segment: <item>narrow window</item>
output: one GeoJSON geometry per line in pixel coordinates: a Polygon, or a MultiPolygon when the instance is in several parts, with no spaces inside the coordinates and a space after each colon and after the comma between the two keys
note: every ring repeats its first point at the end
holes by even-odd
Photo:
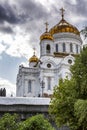
{"type": "Polygon", "coordinates": [[[48,43],[46,47],[46,52],[49,53],[50,53],[50,45],[48,43]]]}
{"type": "Polygon", "coordinates": [[[56,44],[56,52],[58,52],[58,44],[56,44]]]}
{"type": "Polygon", "coordinates": [[[31,80],[29,80],[28,83],[28,93],[32,92],[31,91],[31,80]]]}
{"type": "Polygon", "coordinates": [[[73,52],[73,46],[71,42],[70,45],[70,52],[73,52]]]}
{"type": "Polygon", "coordinates": [[[76,53],[78,53],[78,45],[76,45],[76,53]]]}
{"type": "Polygon", "coordinates": [[[66,47],[64,42],[63,45],[63,52],[66,52],[66,47]]]}
{"type": "Polygon", "coordinates": [[[47,80],[48,80],[48,90],[51,90],[51,78],[49,76],[47,80]]]}

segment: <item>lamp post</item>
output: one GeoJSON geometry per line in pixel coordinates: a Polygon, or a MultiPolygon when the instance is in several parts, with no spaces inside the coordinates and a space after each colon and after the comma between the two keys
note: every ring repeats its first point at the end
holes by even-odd
{"type": "Polygon", "coordinates": [[[42,98],[43,96],[43,94],[45,86],[44,87],[45,84],[43,80],[41,82],[42,94],[42,98]]]}

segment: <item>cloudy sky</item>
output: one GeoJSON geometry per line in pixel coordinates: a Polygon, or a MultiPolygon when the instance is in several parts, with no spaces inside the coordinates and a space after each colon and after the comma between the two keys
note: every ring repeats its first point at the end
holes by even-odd
{"type": "Polygon", "coordinates": [[[60,12],[60,8],[62,8],[62,7],[66,10],[65,13],[65,19],[70,23],[74,25],[80,30],[87,26],[87,0],[39,0],[0,0],[0,88],[6,87],[7,91],[7,96],[10,96],[11,94],[15,95],[16,83],[16,78],[18,70],[19,65],[22,64],[27,63],[28,65],[28,60],[33,54],[33,49],[35,46],[37,55],[39,58],[39,39],[41,34],[45,31],[45,26],[44,24],[47,20],[49,24],[49,29],[60,21],[61,17],[60,12]]]}

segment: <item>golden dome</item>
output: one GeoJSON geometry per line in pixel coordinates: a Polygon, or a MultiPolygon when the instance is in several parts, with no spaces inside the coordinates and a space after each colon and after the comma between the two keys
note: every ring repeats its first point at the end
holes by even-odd
{"type": "Polygon", "coordinates": [[[38,62],[39,59],[34,55],[29,59],[29,62],[38,62]]]}
{"type": "Polygon", "coordinates": [[[64,19],[64,11],[66,11],[62,8],[60,9],[62,18],[59,23],[52,28],[51,28],[49,32],[51,33],[51,35],[58,33],[62,33],[66,32],[69,33],[73,33],[77,35],[80,35],[80,33],[78,29],[72,25],[70,24],[65,20],[64,19]]]}
{"type": "Polygon", "coordinates": [[[38,62],[39,59],[38,58],[35,54],[35,48],[33,48],[34,50],[34,54],[33,55],[29,60],[29,62],[38,62]]]}
{"type": "Polygon", "coordinates": [[[43,33],[40,37],[40,40],[46,39],[53,40],[53,36],[48,32],[43,33]]]}
{"type": "Polygon", "coordinates": [[[78,29],[72,25],[67,22],[66,20],[62,19],[59,23],[52,28],[51,28],[49,32],[51,33],[51,35],[58,33],[62,33],[66,32],[69,33],[73,33],[77,35],[80,35],[80,33],[78,29]]]}
{"type": "Polygon", "coordinates": [[[46,39],[53,40],[53,36],[48,32],[48,23],[46,21],[45,25],[46,23],[46,32],[44,33],[40,36],[40,40],[46,39]]]}

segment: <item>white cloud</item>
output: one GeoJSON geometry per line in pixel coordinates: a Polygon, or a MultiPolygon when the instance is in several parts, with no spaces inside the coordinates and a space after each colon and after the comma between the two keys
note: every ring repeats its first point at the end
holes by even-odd
{"type": "Polygon", "coordinates": [[[76,5],[77,4],[77,0],[72,0],[66,1],[68,0],[64,0],[62,1],[66,3],[67,2],[73,5],[76,5]]]}
{"type": "Polygon", "coordinates": [[[29,67],[29,63],[27,62],[21,62],[19,66],[22,65],[25,67],[29,67]]]}
{"type": "Polygon", "coordinates": [[[30,37],[30,35],[24,32],[20,27],[16,27],[15,30],[16,34],[8,35],[10,34],[4,34],[6,35],[0,34],[0,42],[2,42],[3,40],[4,44],[1,43],[0,46],[0,52],[1,54],[4,50],[5,52],[6,53],[11,56],[16,57],[24,57],[28,59],[28,58],[32,56],[33,49],[31,44],[29,43],[30,37]]]}
{"type": "Polygon", "coordinates": [[[10,44],[10,46],[6,51],[6,53],[10,55],[11,56],[18,57],[22,57],[29,58],[31,56],[32,52],[32,48],[29,44],[28,42],[27,33],[26,36],[21,35],[17,35],[15,39],[15,42],[14,40],[11,46],[10,44]]]}
{"type": "Polygon", "coordinates": [[[64,2],[62,1],[61,0],[59,4],[59,1],[51,0],[35,0],[38,2],[42,4],[48,11],[51,11],[51,7],[53,6],[57,6],[55,7],[60,8],[64,6],[64,2]],[[46,8],[46,7],[47,7],[48,8],[46,8]]]}
{"type": "Polygon", "coordinates": [[[78,21],[83,22],[86,20],[86,17],[82,16],[76,16],[72,14],[70,15],[72,16],[71,19],[73,23],[78,23],[80,22],[78,21]]]}
{"type": "Polygon", "coordinates": [[[4,50],[5,52],[6,46],[2,44],[4,43],[0,43],[0,55],[4,50]]]}
{"type": "Polygon", "coordinates": [[[6,88],[6,96],[8,97],[12,95],[15,96],[16,94],[16,85],[12,83],[8,80],[6,79],[0,78],[0,88],[6,88]]]}

